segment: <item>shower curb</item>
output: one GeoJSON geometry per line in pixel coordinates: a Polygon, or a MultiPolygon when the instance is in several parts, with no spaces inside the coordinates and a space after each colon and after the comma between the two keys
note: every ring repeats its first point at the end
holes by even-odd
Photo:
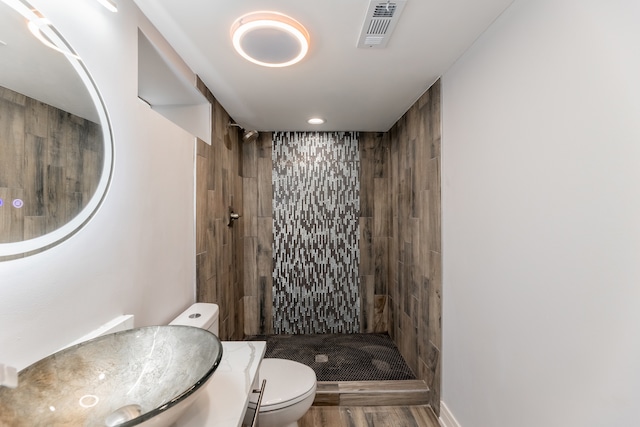
{"type": "Polygon", "coordinates": [[[348,381],[330,382],[318,381],[316,395],[313,405],[318,406],[382,406],[405,405],[427,405],[429,398],[429,388],[423,380],[394,380],[392,381],[348,381]]]}

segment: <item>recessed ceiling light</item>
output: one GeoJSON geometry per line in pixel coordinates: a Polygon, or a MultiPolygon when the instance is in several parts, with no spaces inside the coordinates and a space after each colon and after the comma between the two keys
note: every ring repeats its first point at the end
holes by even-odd
{"type": "Polygon", "coordinates": [[[327,121],[324,119],[315,117],[307,120],[308,123],[314,125],[323,124],[327,121]]]}
{"type": "Polygon", "coordinates": [[[303,59],[309,50],[309,35],[306,29],[296,20],[286,15],[276,12],[261,11],[248,14],[237,19],[231,27],[231,35],[234,48],[244,58],[258,65],[269,67],[284,67],[292,65],[303,59]]]}

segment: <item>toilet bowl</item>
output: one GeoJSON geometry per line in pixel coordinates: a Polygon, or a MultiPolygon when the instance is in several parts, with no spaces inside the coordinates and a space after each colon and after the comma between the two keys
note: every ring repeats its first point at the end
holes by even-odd
{"type": "MultiPolygon", "coordinates": [[[[264,358],[259,369],[259,381],[266,379],[266,384],[259,411],[259,427],[298,427],[297,422],[310,408],[315,398],[317,381],[315,373],[310,367],[294,361],[282,359],[264,358]]],[[[249,409],[254,411],[258,397],[253,394],[250,398],[249,409]]]]}
{"type": "MultiPolygon", "coordinates": [[[[267,379],[258,414],[258,426],[263,427],[298,427],[297,422],[310,408],[315,398],[317,381],[315,373],[310,367],[294,361],[283,359],[264,358],[261,363],[258,373],[258,384],[267,379]]],[[[186,325],[206,329],[215,334],[219,334],[219,312],[217,304],[197,303],[191,306],[169,324],[174,325],[186,325]]],[[[254,412],[259,395],[251,394],[247,412],[254,412]]]]}

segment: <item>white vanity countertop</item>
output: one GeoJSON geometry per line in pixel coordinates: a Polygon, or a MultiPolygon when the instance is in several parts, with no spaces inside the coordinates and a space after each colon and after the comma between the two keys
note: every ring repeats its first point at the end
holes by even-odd
{"type": "Polygon", "coordinates": [[[174,425],[174,427],[237,427],[241,426],[249,400],[249,396],[254,387],[254,381],[257,377],[259,365],[265,353],[267,343],[263,341],[223,341],[223,355],[220,363],[206,389],[186,411],[174,425]]]}

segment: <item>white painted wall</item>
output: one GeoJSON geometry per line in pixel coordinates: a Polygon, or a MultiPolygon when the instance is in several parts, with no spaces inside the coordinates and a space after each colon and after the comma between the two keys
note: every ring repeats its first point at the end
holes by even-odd
{"type": "Polygon", "coordinates": [[[137,32],[138,12],[132,1],[119,1],[119,13],[110,13],[96,2],[83,0],[33,0],[32,4],[47,16],[80,54],[102,93],[112,121],[116,152],[114,176],[110,191],[101,209],[84,229],[66,242],[43,253],[20,260],[0,262],[0,362],[21,368],[71,342],[121,314],[134,314],[136,326],[166,323],[194,301],[195,285],[194,188],[194,138],[137,100],[137,32]]]}
{"type": "Polygon", "coordinates": [[[517,0],[443,77],[443,252],[444,256],[443,325],[443,400],[463,427],[499,427],[580,426],[627,427],[640,425],[640,187],[640,3],[635,0],[517,0]]]}

